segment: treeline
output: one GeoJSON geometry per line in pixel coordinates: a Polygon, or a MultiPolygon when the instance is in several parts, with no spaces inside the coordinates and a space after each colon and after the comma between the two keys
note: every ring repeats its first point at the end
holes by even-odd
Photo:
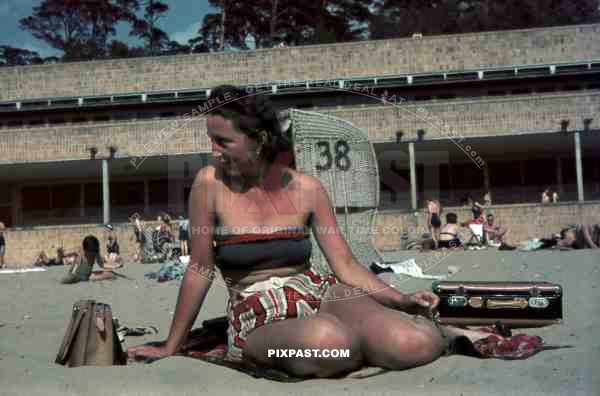
{"type": "Polygon", "coordinates": [[[589,23],[600,21],[599,0],[437,0],[256,0],[251,2],[231,0],[208,0],[215,11],[205,15],[196,36],[185,43],[174,42],[159,26],[169,8],[166,2],[155,0],[42,0],[38,6],[34,6],[31,15],[18,21],[19,26],[61,53],[60,57],[42,58],[36,52],[7,45],[0,46],[0,65],[21,65],[57,62],[181,54],[271,47],[280,45],[291,46],[410,36],[416,33],[431,35],[589,23]],[[119,23],[129,27],[129,35],[140,39],[141,46],[130,46],[117,36],[116,29],[119,23]]]}

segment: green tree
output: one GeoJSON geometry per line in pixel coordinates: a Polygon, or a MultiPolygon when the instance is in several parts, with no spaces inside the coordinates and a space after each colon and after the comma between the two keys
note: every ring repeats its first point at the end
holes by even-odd
{"type": "Polygon", "coordinates": [[[140,37],[143,40],[148,54],[153,55],[160,54],[164,49],[172,50],[172,46],[169,39],[168,34],[159,28],[159,20],[164,16],[163,14],[168,11],[169,7],[166,3],[156,0],[148,0],[142,4],[144,15],[142,19],[135,18],[133,21],[133,27],[129,35],[140,37]]]}
{"type": "Polygon", "coordinates": [[[10,66],[23,65],[40,64],[44,62],[37,52],[5,45],[0,45],[0,66],[10,66]]]}
{"type": "Polygon", "coordinates": [[[116,24],[121,21],[131,21],[138,6],[137,0],[44,0],[37,6],[33,7],[33,14],[19,21],[20,27],[28,31],[35,37],[45,42],[50,46],[64,52],[63,60],[85,60],[101,58],[107,55],[110,37],[114,37],[116,24]]]}
{"type": "Polygon", "coordinates": [[[371,14],[369,10],[372,0],[313,0],[309,1],[291,0],[259,0],[249,3],[233,0],[210,0],[210,4],[217,9],[217,12],[205,15],[198,36],[194,38],[192,44],[199,45],[214,51],[226,48],[248,49],[247,39],[251,38],[256,48],[268,48],[283,42],[290,45],[356,40],[367,37],[371,14]]]}
{"type": "Polygon", "coordinates": [[[371,20],[370,38],[388,38],[409,36],[414,33],[431,34],[443,34],[554,26],[596,22],[600,20],[597,0],[508,0],[504,1],[486,0],[429,0],[425,1],[413,0],[379,0],[374,5],[374,14],[371,20]]]}

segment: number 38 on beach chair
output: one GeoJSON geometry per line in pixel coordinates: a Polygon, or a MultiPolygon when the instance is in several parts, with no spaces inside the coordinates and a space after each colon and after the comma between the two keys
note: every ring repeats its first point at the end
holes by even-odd
{"type": "MultiPolygon", "coordinates": [[[[324,114],[292,109],[290,115],[296,168],[306,174],[317,177],[326,188],[335,210],[339,230],[343,233],[354,255],[364,266],[374,261],[383,261],[372,240],[374,234],[371,229],[375,222],[379,200],[379,176],[375,151],[366,133],[345,120],[324,114]]],[[[320,250],[313,235],[313,265],[316,269],[326,272],[331,272],[324,256],[320,250]]],[[[327,232],[330,230],[318,230],[315,232],[327,232]]]]}

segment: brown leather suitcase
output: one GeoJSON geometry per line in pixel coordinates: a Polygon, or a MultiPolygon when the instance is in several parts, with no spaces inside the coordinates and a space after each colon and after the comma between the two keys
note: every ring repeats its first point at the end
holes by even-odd
{"type": "Polygon", "coordinates": [[[563,316],[562,299],[562,287],[557,284],[546,282],[486,282],[464,281],[437,281],[432,284],[432,291],[440,297],[440,303],[438,309],[440,322],[444,324],[463,325],[487,325],[499,322],[512,328],[525,327],[541,327],[562,323],[563,316]]]}

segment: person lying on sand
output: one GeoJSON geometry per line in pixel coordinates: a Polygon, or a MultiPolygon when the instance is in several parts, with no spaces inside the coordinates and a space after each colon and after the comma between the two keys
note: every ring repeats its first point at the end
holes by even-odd
{"type": "Polygon", "coordinates": [[[216,223],[221,229],[221,233],[197,232],[191,234],[192,257],[183,278],[168,338],[162,342],[128,348],[129,357],[140,360],[164,358],[178,353],[186,340],[214,280],[215,267],[220,270],[230,293],[227,311],[229,323],[227,360],[261,367],[278,369],[299,377],[333,377],[366,365],[401,370],[429,363],[452,349],[453,341],[458,338],[474,341],[487,337],[488,333],[440,325],[431,319],[440,299],[430,291],[405,293],[395,290],[355,259],[341,232],[314,232],[318,229],[339,230],[327,191],[317,178],[300,173],[290,167],[294,151],[289,137],[282,131],[274,109],[267,99],[230,86],[220,86],[212,90],[209,99],[222,104],[211,109],[207,117],[207,132],[212,144],[213,163],[198,171],[190,198],[191,229],[212,230],[216,223]],[[272,349],[318,350],[347,349],[350,357],[288,357],[269,354],[272,349]],[[325,255],[333,274],[319,273],[310,263],[311,252],[310,227],[325,255]],[[264,233],[229,233],[225,230],[252,230],[256,225],[264,233]],[[259,210],[246,210],[251,204],[259,210]]]}
{"type": "Polygon", "coordinates": [[[561,248],[584,249],[596,249],[600,247],[600,224],[578,224],[561,230],[560,234],[560,238],[557,243],[557,247],[561,248]]]}

